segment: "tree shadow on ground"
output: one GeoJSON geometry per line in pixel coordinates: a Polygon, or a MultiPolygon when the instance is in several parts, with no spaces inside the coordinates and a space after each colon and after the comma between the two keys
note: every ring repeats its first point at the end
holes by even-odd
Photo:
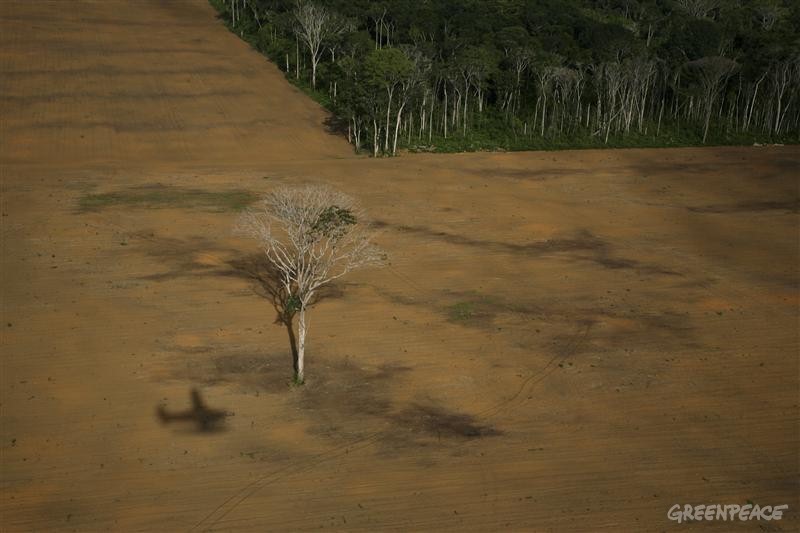
{"type": "Polygon", "coordinates": [[[329,134],[339,137],[347,138],[348,126],[348,121],[344,119],[335,116],[331,114],[326,117],[324,121],[325,130],[329,134]]]}
{"type": "Polygon", "coordinates": [[[389,363],[378,366],[362,366],[350,358],[318,361],[314,378],[294,399],[299,407],[314,414],[314,422],[308,431],[312,434],[341,442],[374,434],[374,427],[382,428],[377,436],[381,455],[395,455],[404,449],[425,447],[434,444],[447,445],[467,440],[501,436],[503,432],[470,413],[454,409],[431,398],[423,398],[410,404],[393,400],[392,388],[404,388],[412,377],[413,368],[397,363],[389,363]]]}
{"type": "Polygon", "coordinates": [[[484,425],[475,417],[465,413],[453,411],[437,405],[424,405],[415,403],[399,412],[395,413],[391,418],[394,423],[409,428],[412,432],[427,434],[435,437],[440,441],[444,438],[473,438],[503,435],[501,431],[489,425],[484,425]]]}
{"type": "Polygon", "coordinates": [[[373,223],[377,228],[389,228],[401,233],[419,236],[426,239],[438,240],[450,244],[478,248],[494,253],[501,253],[538,258],[560,256],[576,262],[587,262],[611,270],[629,270],[648,275],[683,276],[683,274],[656,264],[645,263],[635,259],[616,256],[614,244],[584,229],[570,237],[550,239],[543,241],[534,241],[522,244],[476,238],[446,231],[438,231],[430,227],[418,225],[395,224],[382,220],[378,220],[373,223]]]}

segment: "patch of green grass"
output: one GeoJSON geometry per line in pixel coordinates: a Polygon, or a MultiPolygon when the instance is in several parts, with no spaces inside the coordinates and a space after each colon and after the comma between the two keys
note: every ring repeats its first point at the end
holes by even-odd
{"type": "Polygon", "coordinates": [[[154,184],[130,188],[113,192],[94,194],[87,194],[81,197],[78,204],[80,212],[94,212],[111,207],[123,206],[145,208],[149,209],[168,208],[202,209],[217,212],[235,212],[241,210],[258,199],[257,195],[249,191],[239,190],[212,191],[200,189],[168,186],[160,184],[154,184]]]}
{"type": "Polygon", "coordinates": [[[467,325],[482,327],[490,324],[498,312],[503,306],[491,298],[483,295],[476,295],[472,298],[456,302],[446,307],[445,311],[450,321],[467,325]]]}
{"type": "Polygon", "coordinates": [[[448,315],[451,321],[463,321],[468,320],[474,317],[476,311],[474,302],[459,302],[448,307],[448,315]]]}

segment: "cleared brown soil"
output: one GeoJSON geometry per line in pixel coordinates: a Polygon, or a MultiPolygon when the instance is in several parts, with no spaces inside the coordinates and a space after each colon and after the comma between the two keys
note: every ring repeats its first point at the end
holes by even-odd
{"type": "Polygon", "coordinates": [[[182,2],[0,3],[0,162],[2,166],[2,224],[1,527],[3,531],[203,531],[359,530],[682,531],[666,517],[673,503],[790,504],[781,522],[701,524],[710,531],[795,531],[798,527],[798,379],[799,149],[786,147],[403,156],[379,161],[354,156],[344,141],[325,132],[323,111],[283,81],[281,73],[223,27],[203,0],[182,2]],[[259,258],[255,244],[231,236],[235,215],[223,194],[232,191],[264,192],[276,184],[325,182],[359,196],[382,227],[381,244],[391,253],[391,267],[357,274],[332,288],[312,312],[306,388],[289,389],[290,359],[286,333],[249,273],[259,258]],[[190,424],[160,424],[155,408],[185,409],[192,386],[199,386],[210,407],[234,412],[220,432],[199,432],[190,424]],[[161,193],[172,199],[164,205],[151,203],[161,193]]]}

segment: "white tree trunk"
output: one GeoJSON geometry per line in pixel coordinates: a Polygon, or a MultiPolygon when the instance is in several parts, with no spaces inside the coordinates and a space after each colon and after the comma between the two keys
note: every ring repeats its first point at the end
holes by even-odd
{"type": "Polygon", "coordinates": [[[305,318],[305,306],[302,306],[299,312],[298,333],[298,342],[297,365],[296,380],[299,384],[304,382],[304,363],[305,341],[307,330],[307,326],[305,318]]]}
{"type": "Polygon", "coordinates": [[[378,150],[379,144],[379,138],[377,120],[373,118],[373,157],[377,157],[378,150]]]}
{"type": "Polygon", "coordinates": [[[704,145],[706,142],[708,132],[710,123],[710,120],[712,112],[711,108],[709,107],[708,111],[707,109],[704,125],[704,131],[702,141],[704,145]]]}
{"type": "Polygon", "coordinates": [[[401,115],[405,106],[405,102],[404,101],[398,110],[396,118],[394,136],[392,146],[392,156],[396,155],[398,136],[401,118],[401,115]]]}
{"type": "Polygon", "coordinates": [[[466,135],[467,127],[467,109],[468,99],[469,87],[470,86],[466,85],[464,94],[463,113],[463,135],[466,135]]]}
{"type": "Polygon", "coordinates": [[[546,109],[546,96],[543,90],[542,101],[542,107],[541,128],[541,135],[543,138],[544,134],[545,125],[546,109]]]}
{"type": "Polygon", "coordinates": [[[443,114],[443,118],[444,138],[447,139],[447,119],[448,98],[447,89],[445,85],[444,92],[444,99],[443,114]]]}
{"type": "Polygon", "coordinates": [[[390,88],[392,89],[387,89],[388,97],[388,101],[386,113],[386,126],[384,144],[384,153],[388,153],[389,151],[390,112],[392,103],[394,87],[390,88]]]}
{"type": "Polygon", "coordinates": [[[313,54],[312,57],[312,88],[315,89],[316,87],[316,72],[318,61],[317,56],[316,58],[313,54]]]}

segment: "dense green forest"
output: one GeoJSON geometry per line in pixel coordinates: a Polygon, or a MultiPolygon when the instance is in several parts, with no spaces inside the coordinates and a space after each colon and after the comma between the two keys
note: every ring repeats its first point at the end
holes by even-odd
{"type": "Polygon", "coordinates": [[[786,0],[360,0],[211,0],[229,28],[270,58],[296,83],[333,112],[335,127],[359,150],[378,155],[394,155],[400,147],[420,151],[505,150],[613,146],[659,146],[796,142],[800,137],[800,1],[786,0]]]}

